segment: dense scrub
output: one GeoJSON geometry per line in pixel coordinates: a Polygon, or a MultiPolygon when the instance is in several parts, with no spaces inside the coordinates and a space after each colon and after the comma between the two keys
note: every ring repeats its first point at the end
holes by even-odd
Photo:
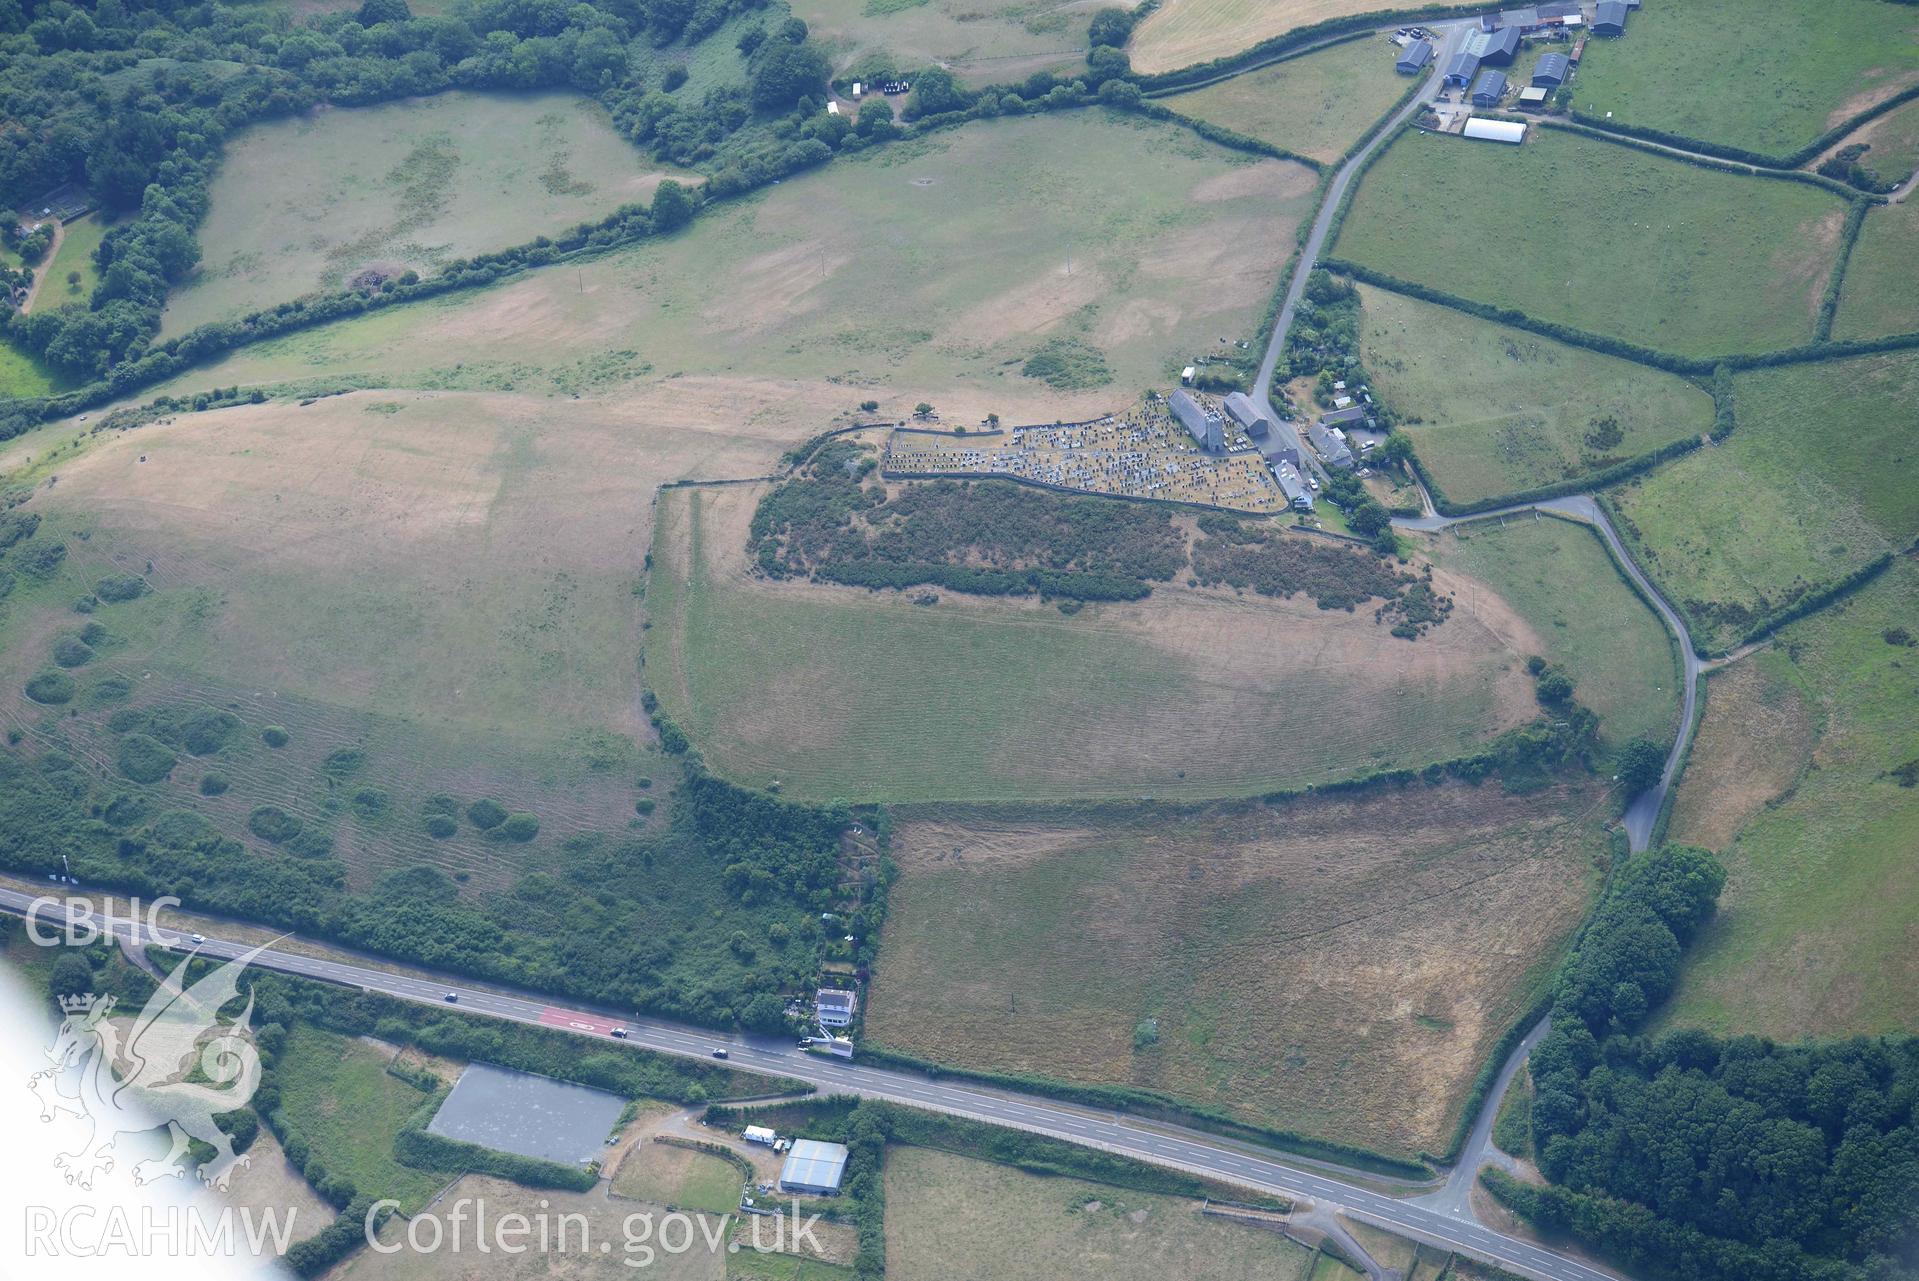
{"type": "Polygon", "coordinates": [[[1676,845],[1633,858],[1621,870],[1557,980],[1553,1030],[1532,1054],[1533,1142],[1541,1170],[1559,1186],[1540,1190],[1497,1179],[1494,1189],[1525,1214],[1587,1238],[1647,1275],[1688,1278],[1910,1278],[1919,1236],[1919,1038],[1893,1038],[1785,1046],[1755,1036],[1721,1040],[1699,1030],[1682,1030],[1654,1039],[1636,1033],[1677,982],[1683,950],[1713,912],[1726,872],[1709,852],[1676,845]]]}

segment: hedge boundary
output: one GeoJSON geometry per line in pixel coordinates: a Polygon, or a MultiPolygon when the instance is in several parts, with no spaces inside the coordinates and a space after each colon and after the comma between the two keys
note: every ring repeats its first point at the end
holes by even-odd
{"type": "Polygon", "coordinates": [[[1663,159],[1736,176],[1787,181],[1821,188],[1849,202],[1887,203],[1887,196],[1863,192],[1857,188],[1822,175],[1793,168],[1777,168],[1767,165],[1684,152],[1674,149],[1674,145],[1630,136],[1613,134],[1580,121],[1500,113],[1502,118],[1515,119],[1637,151],[1663,159]]]}
{"type": "Polygon", "coordinates": [[[1829,342],[1853,253],[1869,212],[1875,202],[1859,199],[1854,201],[1844,228],[1835,263],[1822,298],[1815,324],[1814,339],[1819,342],[1829,342]]]}

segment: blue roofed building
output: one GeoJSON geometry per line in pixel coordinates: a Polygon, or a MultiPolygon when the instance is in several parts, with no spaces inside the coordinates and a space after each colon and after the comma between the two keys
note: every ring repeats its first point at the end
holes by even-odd
{"type": "Polygon", "coordinates": [[[1531,80],[1531,86],[1550,89],[1556,89],[1563,85],[1570,72],[1570,64],[1566,53],[1550,52],[1542,56],[1535,68],[1531,80]]]}
{"type": "Polygon", "coordinates": [[[1396,65],[1397,72],[1410,75],[1419,73],[1433,60],[1434,54],[1433,46],[1428,40],[1421,39],[1413,42],[1405,48],[1396,65]]]}
{"type": "Polygon", "coordinates": [[[1444,82],[1447,86],[1463,88],[1469,85],[1479,69],[1479,58],[1472,53],[1462,52],[1455,55],[1447,65],[1444,76],[1444,82]]]}
{"type": "Polygon", "coordinates": [[[1495,107],[1499,105],[1505,94],[1508,84],[1507,78],[1503,72],[1491,69],[1487,69],[1481,72],[1471,91],[1471,100],[1473,105],[1481,107],[1495,107]]]}

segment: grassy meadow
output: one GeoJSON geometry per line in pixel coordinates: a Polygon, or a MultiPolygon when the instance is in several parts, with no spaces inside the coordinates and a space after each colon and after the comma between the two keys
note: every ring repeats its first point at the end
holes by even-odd
{"type": "Polygon", "coordinates": [[[1363,38],[1260,68],[1203,88],[1158,99],[1165,106],[1181,114],[1234,130],[1316,160],[1334,162],[1391,108],[1412,83],[1393,68],[1397,50],[1378,39],[1363,38]]]}
{"type": "Polygon", "coordinates": [[[9,342],[0,341],[0,398],[42,396],[55,391],[59,384],[50,372],[38,361],[9,342]]]}
{"type": "Polygon", "coordinates": [[[1919,257],[1919,202],[1908,200],[1900,204],[1875,208],[1868,213],[1850,259],[1833,328],[1834,339],[1868,338],[1919,331],[1919,274],[1912,269],[1919,257]]]}
{"type": "Polygon", "coordinates": [[[1016,83],[1039,71],[1052,71],[1069,76],[1083,67],[1089,22],[1097,7],[1067,0],[825,0],[789,0],[793,15],[807,22],[813,38],[824,42],[832,50],[836,75],[867,65],[889,65],[902,71],[935,64],[946,67],[965,82],[978,85],[1016,83]]]}
{"type": "Polygon", "coordinates": [[[1624,40],[1592,40],[1580,70],[1575,104],[1579,114],[1600,117],[1775,156],[1788,155],[1849,118],[1919,80],[1919,15],[1881,0],[1781,0],[1757,6],[1742,0],[1686,0],[1682,3],[1650,4],[1631,15],[1624,40]]]}
{"type": "Polygon", "coordinates": [[[1688,769],[1674,816],[1688,818],[1684,831],[1719,841],[1730,876],[1717,916],[1691,947],[1680,987],[1660,1016],[1666,1027],[1701,1026],[1723,1033],[1756,1033],[1787,1040],[1861,1033],[1909,1032],[1919,1020],[1919,872],[1911,854],[1919,845],[1919,791],[1910,783],[1919,767],[1919,667],[1911,637],[1919,618],[1919,564],[1904,556],[1885,575],[1841,605],[1790,626],[1775,649],[1746,658],[1713,680],[1701,736],[1705,769],[1688,769]],[[1716,745],[1736,740],[1751,760],[1743,764],[1716,745]],[[1730,773],[1745,781],[1740,789],[1721,795],[1718,785],[1730,773]],[[1752,692],[1720,698],[1726,681],[1752,686],[1752,692]]]}
{"type": "Polygon", "coordinates": [[[620,405],[727,435],[778,426],[790,445],[870,396],[901,418],[922,398],[962,422],[998,412],[1015,421],[1109,411],[1175,375],[1190,353],[1255,332],[1312,198],[1315,177],[1302,165],[1250,158],[1204,142],[1182,128],[1099,111],[982,122],[915,143],[878,148],[708,211],[687,231],[590,260],[529,273],[487,290],[424,302],[259,344],[177,381],[178,387],[299,381],[569,395],[619,390],[620,405]],[[1068,337],[1100,350],[1112,379],[1102,387],[1062,393],[1018,370],[1045,342],[1068,337]]]}
{"type": "Polygon", "coordinates": [[[878,801],[1240,795],[1339,779],[1376,767],[1419,765],[1469,750],[1535,711],[1522,661],[1538,642],[1481,584],[1440,580],[1477,604],[1414,644],[1392,637],[1370,612],[1321,611],[1304,597],[1287,601],[1163,586],[1144,602],[1094,605],[1070,617],[1036,600],[971,598],[946,593],[931,607],[914,605],[905,594],[757,580],[748,576],[743,547],[756,489],[663,493],[649,596],[648,681],[713,766],[748,785],[778,780],[789,795],[878,801]]]}
{"type": "Polygon", "coordinates": [[[628,1153],[621,1162],[611,1185],[615,1194],[635,1200],[695,1212],[722,1215],[735,1211],[740,1203],[742,1177],[734,1165],[718,1156],[655,1142],[644,1142],[628,1153]]]}
{"type": "Polygon", "coordinates": [[[203,262],[171,299],[163,318],[162,337],[170,337],[211,321],[232,319],[316,290],[338,289],[362,269],[429,274],[450,259],[517,244],[633,203],[644,203],[664,176],[647,156],[617,134],[602,109],[587,99],[564,91],[517,94],[455,92],[373,106],[319,111],[253,127],[232,140],[212,188],[210,212],[200,230],[203,262]]]}
{"type": "Polygon", "coordinates": [[[1062,1177],[1044,1177],[942,1151],[895,1145],[887,1150],[884,1175],[886,1206],[886,1276],[901,1281],[1151,1281],[1174,1276],[1198,1281],[1230,1281],[1257,1276],[1264,1281],[1305,1281],[1313,1252],[1272,1231],[1201,1215],[1195,1201],[1062,1177]]]}
{"type": "Polygon", "coordinates": [[[1370,0],[1162,0],[1135,29],[1127,50],[1135,69],[1147,73],[1162,72],[1229,55],[1285,32],[1330,19],[1377,11],[1378,5],[1370,0]]]}
{"type": "Polygon", "coordinates": [[[1735,380],[1738,429],[1722,444],[1696,453],[1611,491],[1636,557],[1664,587],[1670,599],[1687,611],[1695,640],[1715,649],[1728,645],[1800,595],[1841,577],[1883,552],[1906,546],[1919,531],[1919,452],[1911,432],[1911,408],[1919,394],[1919,353],[1905,352],[1742,373],[1735,380]]]}
{"type": "Polygon", "coordinates": [[[1386,150],[1361,183],[1337,240],[1336,255],[1417,283],[1688,358],[1770,350],[1808,342],[1845,222],[1844,202],[1817,187],[1708,170],[1575,134],[1536,128],[1524,147],[1479,146],[1458,137],[1409,132],[1386,150]],[[1490,235],[1472,207],[1503,194],[1526,210],[1490,235]]]}
{"type": "Polygon", "coordinates": [[[1362,286],[1361,351],[1376,392],[1396,410],[1424,465],[1450,501],[1467,503],[1556,483],[1712,429],[1714,412],[1710,395],[1677,376],[1477,318],[1385,290],[1362,286]]]}
{"type": "Polygon", "coordinates": [[[110,227],[101,213],[91,213],[64,225],[59,248],[39,269],[39,289],[32,303],[35,309],[53,309],[68,303],[87,304],[100,277],[93,256],[110,227]],[[77,283],[69,283],[68,276],[77,272],[80,278],[77,283]]]}
{"type": "Polygon", "coordinates": [[[1467,525],[1438,537],[1433,552],[1439,563],[1486,584],[1531,627],[1541,646],[1537,653],[1565,669],[1577,682],[1577,698],[1600,715],[1601,745],[1613,751],[1639,735],[1666,745],[1677,730],[1679,673],[1669,636],[1660,620],[1627,585],[1595,532],[1575,522],[1522,515],[1499,522],[1467,525]]]}
{"type": "Polygon", "coordinates": [[[899,866],[864,1024],[871,1040],[941,1062],[1153,1089],[1248,1120],[1407,1156],[1447,1144],[1471,1083],[1500,1037],[1545,989],[1562,944],[1586,912],[1611,811],[1598,787],[1552,788],[1521,798],[1488,783],[1179,811],[919,807],[900,815],[892,850],[899,866]]]}
{"type": "Polygon", "coordinates": [[[305,1138],[328,1170],[349,1178],[363,1193],[400,1200],[402,1213],[415,1213],[452,1175],[401,1165],[392,1154],[393,1136],[403,1122],[428,1101],[428,1095],[385,1070],[391,1052],[360,1040],[297,1023],[291,1030],[276,1071],[281,1093],[281,1108],[291,1126],[305,1138]]]}

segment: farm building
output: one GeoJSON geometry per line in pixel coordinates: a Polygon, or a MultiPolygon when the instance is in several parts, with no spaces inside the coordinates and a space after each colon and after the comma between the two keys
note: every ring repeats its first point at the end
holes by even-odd
{"type": "Polygon", "coordinates": [[[1433,45],[1428,41],[1422,39],[1415,41],[1404,49],[1396,65],[1397,71],[1402,74],[1416,74],[1425,68],[1432,60],[1434,56],[1433,45]]]}
{"type": "Polygon", "coordinates": [[[1613,37],[1623,36],[1628,16],[1628,7],[1623,0],[1599,0],[1591,30],[1595,35],[1613,37]]]}
{"type": "Polygon", "coordinates": [[[1232,392],[1225,398],[1224,406],[1228,414],[1244,429],[1248,436],[1256,438],[1263,437],[1269,433],[1271,425],[1269,419],[1259,410],[1250,397],[1240,392],[1232,392]]]}
{"type": "Polygon", "coordinates": [[[1504,73],[1490,69],[1482,71],[1471,92],[1472,105],[1483,107],[1493,107],[1498,106],[1506,91],[1508,82],[1504,73]]]}
{"type": "Polygon", "coordinates": [[[1550,52],[1542,56],[1535,68],[1531,80],[1532,86],[1553,89],[1560,87],[1566,80],[1570,72],[1570,61],[1564,53],[1550,52]]]}
{"type": "Polygon", "coordinates": [[[1498,16],[1499,28],[1511,28],[1522,32],[1530,30],[1538,24],[1539,16],[1537,9],[1528,7],[1519,9],[1501,11],[1498,16]]]}
{"type": "Polygon", "coordinates": [[[1474,117],[1468,120],[1463,128],[1463,136],[1468,138],[1518,144],[1523,142],[1527,127],[1524,123],[1513,121],[1493,120],[1474,117]]]}
{"type": "Polygon", "coordinates": [[[1276,480],[1291,506],[1298,510],[1310,512],[1314,507],[1314,499],[1311,491],[1302,478],[1296,466],[1286,461],[1274,463],[1273,469],[1276,480]]]}
{"type": "Polygon", "coordinates": [[[1322,424],[1335,427],[1356,423],[1365,423],[1369,421],[1367,413],[1363,408],[1356,406],[1323,415],[1320,420],[1322,424]]]}
{"type": "Polygon", "coordinates": [[[857,997],[853,991],[827,988],[821,988],[816,991],[816,1010],[818,1021],[822,1027],[842,1028],[850,1025],[857,1008],[857,997]]]}
{"type": "Polygon", "coordinates": [[[1444,76],[1444,83],[1449,86],[1463,88],[1470,84],[1479,69],[1479,58],[1472,53],[1462,52],[1453,57],[1447,66],[1444,76]]]}
{"type": "Polygon", "coordinates": [[[1518,98],[1518,108],[1523,111],[1542,111],[1546,109],[1550,95],[1550,91],[1542,87],[1535,86],[1522,89],[1518,98]]]}
{"type": "Polygon", "coordinates": [[[1223,427],[1218,416],[1205,410],[1189,393],[1179,389],[1168,398],[1168,406],[1175,418],[1188,432],[1202,449],[1208,452],[1220,452],[1224,447],[1223,427]]]}
{"type": "Polygon", "coordinates": [[[800,1139],[795,1141],[783,1166],[779,1181],[781,1191],[821,1195],[835,1195],[839,1191],[849,1153],[848,1148],[842,1144],[800,1139]]]}
{"type": "Polygon", "coordinates": [[[1578,26],[1583,24],[1583,16],[1582,7],[1578,0],[1553,0],[1540,5],[1536,8],[1540,27],[1561,26],[1578,26]]]}
{"type": "Polygon", "coordinates": [[[1309,438],[1328,466],[1350,469],[1353,465],[1353,458],[1344,433],[1338,427],[1329,425],[1336,415],[1331,415],[1309,428],[1309,438]]]}
{"type": "Polygon", "coordinates": [[[1517,55],[1520,47],[1521,31],[1514,27],[1504,27],[1492,33],[1480,55],[1482,63],[1494,65],[1509,65],[1517,55]]]}

